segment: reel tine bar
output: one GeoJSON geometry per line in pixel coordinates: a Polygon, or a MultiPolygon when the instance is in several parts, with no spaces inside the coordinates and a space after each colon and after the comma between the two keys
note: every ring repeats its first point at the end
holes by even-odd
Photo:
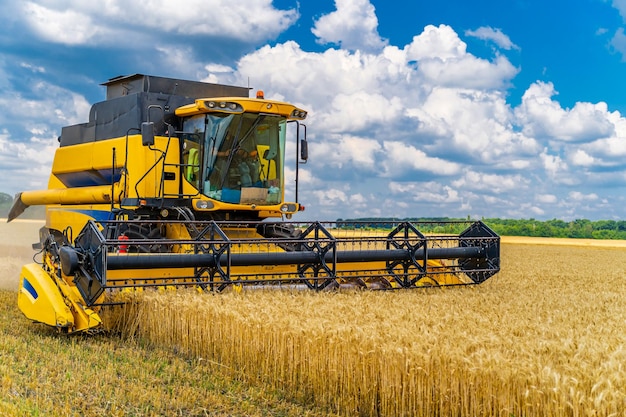
{"type": "Polygon", "coordinates": [[[419,223],[431,232],[426,236],[419,230],[416,222],[405,221],[394,224],[388,234],[381,233],[382,224],[352,224],[353,229],[347,230],[345,223],[334,223],[333,233],[322,222],[302,223],[280,223],[280,229],[267,224],[227,222],[194,222],[195,233],[191,237],[168,238],[154,231],[188,230],[185,221],[125,220],[98,222],[90,221],[75,240],[73,246],[64,246],[59,253],[65,275],[74,275],[74,281],[88,305],[93,305],[106,290],[137,287],[192,286],[218,292],[234,285],[251,285],[288,284],[318,290],[340,287],[367,287],[373,289],[413,288],[429,285],[460,285],[481,283],[499,271],[500,238],[482,222],[473,222],[458,235],[453,235],[453,228],[468,222],[419,223]],[[134,231],[133,238],[121,240],[117,237],[125,229],[134,231]],[[258,230],[274,230],[274,234],[264,238],[258,230]],[[150,232],[137,238],[138,229],[150,232]],[[444,229],[446,234],[431,234],[444,229]]]}

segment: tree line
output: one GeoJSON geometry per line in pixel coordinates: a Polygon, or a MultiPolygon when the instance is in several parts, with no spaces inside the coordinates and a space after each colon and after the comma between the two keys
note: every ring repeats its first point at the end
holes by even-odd
{"type": "MultiPolygon", "coordinates": [[[[626,240],[626,220],[599,220],[593,221],[586,219],[578,219],[570,221],[555,219],[545,221],[533,219],[514,219],[484,218],[480,219],[499,235],[504,236],[520,236],[566,238],[577,238],[626,240]]],[[[337,219],[337,227],[341,227],[349,223],[355,223],[363,228],[372,227],[390,228],[404,221],[421,222],[419,230],[425,233],[460,233],[467,225],[462,223],[449,225],[440,222],[452,221],[457,222],[466,221],[470,219],[450,218],[444,217],[440,218],[410,218],[404,219],[388,218],[337,219]]]]}

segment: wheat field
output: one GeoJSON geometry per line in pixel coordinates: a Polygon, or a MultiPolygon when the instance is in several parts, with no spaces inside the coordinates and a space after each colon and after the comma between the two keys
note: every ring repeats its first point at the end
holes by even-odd
{"type": "MultiPolygon", "coordinates": [[[[175,353],[180,356],[219,365],[232,378],[304,404],[312,404],[331,413],[353,416],[625,416],[626,410],[626,246],[619,242],[503,238],[501,272],[480,286],[442,289],[433,288],[415,291],[315,293],[309,292],[251,292],[201,295],[192,291],[127,295],[132,302],[107,314],[110,327],[130,343],[175,353]]],[[[7,256],[23,259],[18,252],[7,256]]]]}
{"type": "Polygon", "coordinates": [[[144,294],[116,315],[115,327],[126,335],[153,346],[168,347],[189,356],[206,358],[230,368],[234,377],[282,391],[297,401],[311,402],[343,415],[380,416],[598,416],[623,415],[626,411],[626,249],[585,246],[503,244],[501,273],[480,286],[412,291],[328,293],[265,292],[210,295],[189,292],[144,294]]]}

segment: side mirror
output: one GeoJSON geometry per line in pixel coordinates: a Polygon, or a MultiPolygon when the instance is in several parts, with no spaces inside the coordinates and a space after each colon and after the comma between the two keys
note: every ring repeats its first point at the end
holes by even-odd
{"type": "Polygon", "coordinates": [[[154,144],[154,123],[152,122],[143,122],[141,126],[142,141],[142,145],[145,146],[153,146],[154,144]]]}
{"type": "Polygon", "coordinates": [[[300,156],[301,160],[306,161],[308,160],[308,142],[304,139],[303,138],[300,142],[300,156]]]}

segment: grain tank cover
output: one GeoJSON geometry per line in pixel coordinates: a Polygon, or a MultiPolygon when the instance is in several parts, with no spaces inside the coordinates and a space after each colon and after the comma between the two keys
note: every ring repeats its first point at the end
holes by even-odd
{"type": "Polygon", "coordinates": [[[248,97],[249,88],[243,87],[233,86],[177,79],[140,74],[135,74],[127,76],[119,76],[100,84],[107,87],[106,100],[110,100],[116,98],[139,93],[156,93],[181,96],[195,99],[207,97],[225,97],[229,96],[238,97],[248,97]]]}
{"type": "Polygon", "coordinates": [[[165,127],[164,120],[166,116],[174,114],[175,109],[181,106],[189,104],[200,98],[233,97],[249,97],[249,91],[248,87],[242,87],[138,74],[115,77],[101,84],[107,88],[105,101],[93,105],[90,111],[89,122],[63,127],[59,140],[61,147],[126,136],[129,132],[139,132],[143,122],[152,121],[158,134],[163,134],[165,127]]]}

